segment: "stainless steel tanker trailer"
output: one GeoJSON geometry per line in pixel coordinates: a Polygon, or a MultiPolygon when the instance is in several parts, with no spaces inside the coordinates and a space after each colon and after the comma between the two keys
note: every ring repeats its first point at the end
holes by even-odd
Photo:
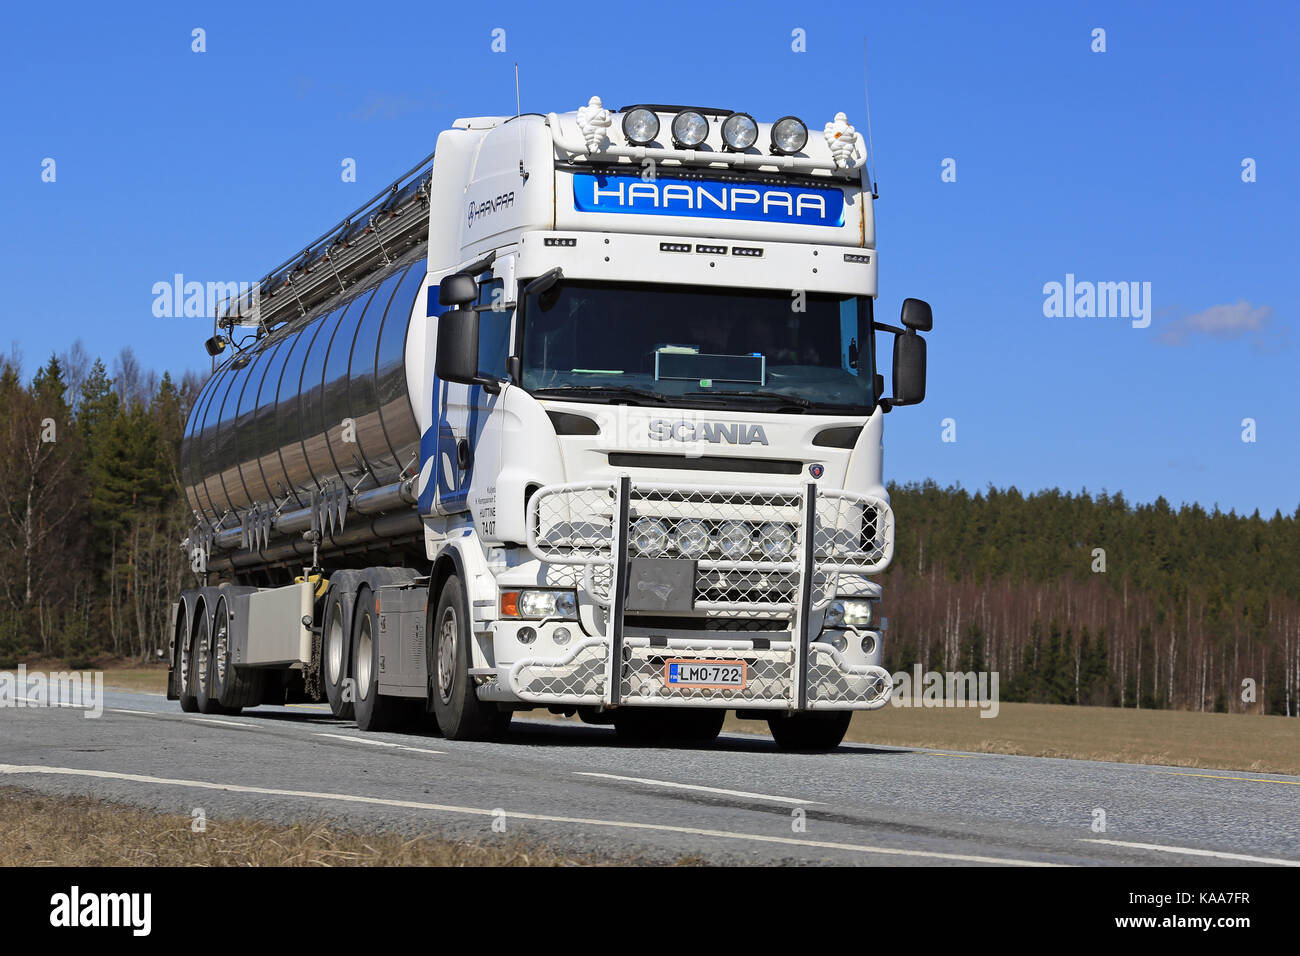
{"type": "Polygon", "coordinates": [[[196,578],[173,605],[169,693],[186,711],[232,712],[266,703],[327,701],[334,716],[376,731],[423,719],[451,738],[499,737],[514,713],[540,707],[610,724],[629,739],[705,740],[717,735],[727,712],[767,721],[780,747],[823,748],[838,745],[853,712],[883,706],[893,689],[883,659],[879,575],[893,555],[893,516],[880,472],[884,413],[924,398],[928,304],[905,299],[899,327],[876,321],[875,224],[860,138],[841,113],[814,137],[796,116],[763,123],[742,112],[649,104],[610,112],[595,98],[576,112],[460,120],[438,137],[436,153],[218,311],[207,347],[215,369],[194,404],[182,445],[182,470],[195,523],[185,542],[196,578]],[[893,390],[886,392],[875,345],[877,330],[893,333],[893,390]]]}

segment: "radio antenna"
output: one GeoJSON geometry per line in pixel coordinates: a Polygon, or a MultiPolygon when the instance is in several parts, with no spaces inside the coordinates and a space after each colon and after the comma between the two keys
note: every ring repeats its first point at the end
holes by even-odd
{"type": "Polygon", "coordinates": [[[523,157],[524,155],[522,126],[520,122],[521,112],[521,106],[519,76],[519,70],[517,60],[514,65],[516,93],[516,120],[519,132],[519,150],[520,154],[519,167],[520,175],[522,181],[526,182],[528,174],[525,170],[523,157]]]}
{"type": "Polygon", "coordinates": [[[868,155],[867,159],[872,188],[872,199],[879,199],[876,177],[877,168],[875,161],[874,145],[872,141],[869,87],[867,57],[867,40],[864,35],[863,46],[864,70],[864,91],[866,102],[866,110],[868,141],[868,155]]]}

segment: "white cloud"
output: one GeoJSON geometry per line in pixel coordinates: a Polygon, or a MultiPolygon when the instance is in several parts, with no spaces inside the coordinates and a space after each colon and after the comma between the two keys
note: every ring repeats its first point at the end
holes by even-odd
{"type": "Polygon", "coordinates": [[[1178,345],[1197,335],[1204,335],[1221,339],[1237,338],[1263,332],[1273,317],[1273,307],[1266,305],[1256,307],[1245,301],[1230,305],[1215,305],[1201,312],[1173,320],[1165,324],[1156,339],[1165,344],[1178,345]]]}

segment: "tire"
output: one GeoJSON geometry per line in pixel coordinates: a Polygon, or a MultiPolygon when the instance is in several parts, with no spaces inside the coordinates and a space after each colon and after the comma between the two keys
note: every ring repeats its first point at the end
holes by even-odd
{"type": "Polygon", "coordinates": [[[354,701],[347,698],[355,697],[355,687],[348,691],[345,683],[350,677],[349,669],[351,662],[351,627],[347,618],[344,595],[331,590],[328,594],[322,632],[321,662],[322,680],[331,711],[335,717],[346,720],[355,719],[354,701]]]}
{"type": "Polygon", "coordinates": [[[822,752],[835,750],[843,740],[853,716],[853,711],[840,711],[827,714],[805,713],[769,718],[768,722],[770,731],[779,749],[784,751],[822,752]]]}
{"type": "Polygon", "coordinates": [[[191,673],[194,678],[194,689],[198,712],[204,714],[218,714],[222,712],[221,705],[212,688],[211,634],[210,617],[205,606],[194,630],[191,651],[191,673]]]}
{"type": "Polygon", "coordinates": [[[703,708],[693,709],[666,709],[639,707],[622,707],[613,712],[613,723],[620,739],[633,744],[674,744],[703,745],[715,740],[721,731],[726,715],[726,709],[703,708]]]}
{"type": "Polygon", "coordinates": [[[232,715],[237,714],[244,708],[255,706],[261,702],[263,687],[263,672],[257,669],[237,668],[231,658],[229,609],[224,597],[219,602],[213,619],[210,656],[212,677],[210,694],[216,698],[221,707],[221,712],[232,715]]]}
{"type": "Polygon", "coordinates": [[[361,587],[354,610],[351,646],[352,650],[352,672],[355,680],[355,697],[354,710],[358,728],[363,731],[372,732],[391,730],[398,726],[408,714],[409,708],[402,708],[404,701],[379,694],[378,685],[379,663],[379,636],[374,594],[369,587],[361,587]]]}
{"type": "Polygon", "coordinates": [[[444,583],[426,632],[430,699],[439,728],[446,738],[456,740],[497,740],[508,731],[512,713],[478,700],[470,673],[470,639],[468,607],[460,579],[453,573],[444,583]]]}
{"type": "Polygon", "coordinates": [[[194,713],[198,711],[198,703],[193,691],[192,643],[190,624],[187,613],[183,611],[177,624],[175,662],[175,682],[181,711],[187,713],[194,713]]]}

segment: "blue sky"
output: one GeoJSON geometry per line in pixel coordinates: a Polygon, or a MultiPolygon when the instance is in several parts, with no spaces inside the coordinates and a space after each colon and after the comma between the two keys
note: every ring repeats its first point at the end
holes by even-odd
{"type": "Polygon", "coordinates": [[[425,155],[454,117],[514,111],[513,63],[519,63],[524,111],[572,110],[597,93],[609,105],[650,101],[732,106],[768,120],[793,112],[817,129],[839,109],[863,128],[863,38],[869,43],[882,319],[893,320],[905,295],[929,299],[935,311],[927,402],[888,416],[885,469],[892,480],[1122,492],[1132,500],[1196,501],[1225,509],[1294,512],[1300,502],[1300,401],[1294,229],[1300,218],[1297,43],[1300,4],[1258,4],[658,3],[651,5],[320,3],[286,12],[261,4],[7,6],[0,18],[0,72],[5,93],[0,275],[7,298],[0,348],[19,347],[28,371],[76,339],[107,359],[129,344],[146,366],[175,371],[204,367],[205,320],[154,318],[152,286],[178,272],[202,280],[256,279],[425,155]],[[1043,284],[1078,280],[1151,282],[1153,324],[1140,330],[1123,318],[1045,318],[1043,284]],[[357,159],[358,183],[341,182],[342,158],[357,159]],[[193,28],[205,29],[207,53],[191,52],[193,28]],[[491,52],[492,30],[506,29],[506,53],[491,52]],[[956,159],[956,182],[941,182],[943,159],[956,159]],[[1106,30],[1106,53],[1091,51],[1093,29],[1106,30]],[[56,160],[56,182],[41,182],[44,158],[56,160]],[[1244,158],[1256,160],[1257,182],[1242,182],[1244,158]],[[1256,420],[1256,442],[1241,441],[1244,418],[1256,420]],[[806,31],[806,53],[791,50],[793,30],[806,31]],[[957,441],[940,440],[950,417],[957,441]]]}

